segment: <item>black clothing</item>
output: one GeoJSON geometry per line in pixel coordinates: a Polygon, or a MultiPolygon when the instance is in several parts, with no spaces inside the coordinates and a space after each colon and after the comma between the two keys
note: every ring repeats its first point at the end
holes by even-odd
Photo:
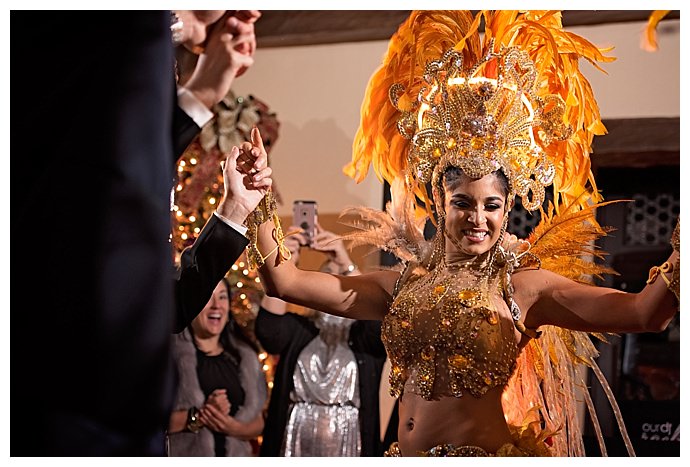
{"type": "Polygon", "coordinates": [[[16,339],[11,354],[11,456],[65,455],[112,456],[162,455],[174,390],[170,343],[172,329],[180,330],[204,307],[214,288],[247,243],[240,233],[212,218],[203,239],[185,254],[178,284],[171,280],[170,195],[176,158],[198,127],[182,114],[175,118],[176,94],[169,11],[12,11],[10,18],[14,38],[11,44],[12,95],[16,98],[11,109],[12,203],[13,225],[17,227],[12,246],[12,284],[16,299],[28,293],[38,297],[27,306],[15,300],[11,318],[11,335],[16,339]],[[216,249],[227,240],[237,243],[234,251],[216,249]],[[212,250],[223,257],[209,260],[212,250]]]}
{"type": "Polygon", "coordinates": [[[200,385],[205,397],[208,397],[215,389],[226,389],[226,394],[231,406],[230,415],[234,416],[244,402],[245,394],[241,384],[238,365],[235,363],[226,355],[209,356],[197,349],[197,359],[198,363],[197,370],[200,385]]]}
{"type": "MultiPolygon", "coordinates": [[[[199,379],[199,383],[206,399],[215,389],[226,389],[226,394],[231,406],[229,415],[234,416],[244,402],[245,395],[241,383],[237,362],[233,362],[228,355],[209,356],[197,348],[197,374],[199,379]]],[[[214,450],[216,457],[225,457],[225,435],[214,432],[214,450]]]]}

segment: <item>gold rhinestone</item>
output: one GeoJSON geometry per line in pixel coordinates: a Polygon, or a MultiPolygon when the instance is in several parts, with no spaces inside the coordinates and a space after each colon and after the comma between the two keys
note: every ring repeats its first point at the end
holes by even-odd
{"type": "Polygon", "coordinates": [[[400,324],[402,328],[406,329],[410,327],[410,322],[405,320],[403,322],[402,320],[400,324]]]}
{"type": "Polygon", "coordinates": [[[439,285],[434,288],[434,292],[438,295],[439,295],[445,292],[445,286],[443,285],[439,285]]]}
{"type": "Polygon", "coordinates": [[[488,322],[493,325],[497,324],[498,322],[498,320],[496,316],[492,314],[488,316],[488,322]]]}
{"type": "Polygon", "coordinates": [[[441,157],[442,153],[441,149],[437,147],[438,148],[434,148],[433,153],[434,157],[438,158],[441,157]]]}
{"type": "Polygon", "coordinates": [[[488,376],[485,376],[484,380],[485,384],[490,385],[492,384],[492,380],[490,376],[486,375],[488,376]]]}
{"type": "Polygon", "coordinates": [[[483,148],[485,144],[485,141],[483,137],[473,137],[470,142],[470,146],[471,145],[473,149],[478,150],[483,148]]]}
{"type": "Polygon", "coordinates": [[[421,355],[422,359],[426,361],[430,361],[433,359],[434,355],[434,348],[433,346],[429,346],[422,351],[421,355]]]}
{"type": "Polygon", "coordinates": [[[448,149],[452,149],[456,146],[456,142],[455,138],[451,138],[453,137],[449,138],[446,144],[446,146],[448,149]]]}
{"type": "Polygon", "coordinates": [[[460,354],[455,354],[449,357],[448,356],[448,361],[451,366],[455,369],[461,369],[465,368],[468,364],[468,359],[464,356],[460,354]]]}
{"type": "Polygon", "coordinates": [[[473,290],[466,289],[459,292],[458,293],[458,298],[461,300],[469,300],[475,298],[478,294],[477,292],[473,290]]]}

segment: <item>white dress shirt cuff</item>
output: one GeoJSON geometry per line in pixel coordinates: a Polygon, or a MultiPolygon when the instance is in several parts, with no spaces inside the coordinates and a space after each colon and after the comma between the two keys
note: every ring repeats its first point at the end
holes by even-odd
{"type": "Polygon", "coordinates": [[[178,88],[177,94],[178,98],[178,104],[187,115],[201,128],[212,119],[214,114],[198,99],[194,95],[194,94],[185,88],[178,88]]]}
{"type": "Polygon", "coordinates": [[[246,226],[239,224],[228,219],[221,215],[216,211],[214,211],[214,215],[215,215],[223,222],[237,231],[244,236],[246,236],[246,233],[248,229],[246,226]]]}

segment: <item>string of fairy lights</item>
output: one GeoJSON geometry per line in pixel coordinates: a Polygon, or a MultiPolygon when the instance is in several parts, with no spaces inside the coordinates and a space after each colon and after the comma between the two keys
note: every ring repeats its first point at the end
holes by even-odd
{"type": "MultiPolygon", "coordinates": [[[[197,138],[187,149],[177,163],[176,172],[177,182],[173,190],[171,202],[172,228],[170,240],[174,248],[176,261],[178,261],[183,250],[193,244],[203,227],[215,210],[224,193],[223,177],[220,162],[226,159],[226,154],[219,148],[228,144],[215,144],[211,147],[202,145],[203,138],[197,138]]],[[[258,357],[270,391],[273,386],[273,376],[277,360],[262,349],[254,333],[254,322],[264,293],[257,272],[249,269],[244,253],[225,275],[231,286],[231,300],[230,307],[233,317],[244,330],[248,337],[254,341],[261,350],[258,357]]],[[[239,98],[229,103],[242,106],[237,113],[238,127],[219,129],[217,123],[203,128],[202,137],[210,131],[227,136],[229,130],[235,132],[235,138],[249,139],[249,127],[244,132],[241,122],[243,113],[253,112],[253,119],[259,119],[258,125],[263,134],[271,134],[270,129],[277,131],[277,121],[274,114],[256,109],[256,101],[252,98],[239,98]],[[262,128],[260,117],[265,117],[267,128],[262,128]]],[[[220,113],[228,109],[214,109],[220,113]]],[[[229,119],[223,119],[226,125],[229,119]]],[[[274,132],[272,140],[276,137],[274,132]]]]}

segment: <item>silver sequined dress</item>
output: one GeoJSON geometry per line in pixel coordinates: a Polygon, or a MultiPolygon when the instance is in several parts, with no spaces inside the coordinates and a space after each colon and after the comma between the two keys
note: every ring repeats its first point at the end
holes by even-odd
{"type": "Polygon", "coordinates": [[[359,420],[359,411],[360,401],[357,364],[353,353],[348,345],[349,330],[354,321],[321,313],[315,322],[321,332],[300,352],[293,376],[294,389],[291,393],[290,412],[286,428],[281,454],[286,457],[305,457],[309,456],[334,457],[360,456],[361,446],[359,420]]]}

